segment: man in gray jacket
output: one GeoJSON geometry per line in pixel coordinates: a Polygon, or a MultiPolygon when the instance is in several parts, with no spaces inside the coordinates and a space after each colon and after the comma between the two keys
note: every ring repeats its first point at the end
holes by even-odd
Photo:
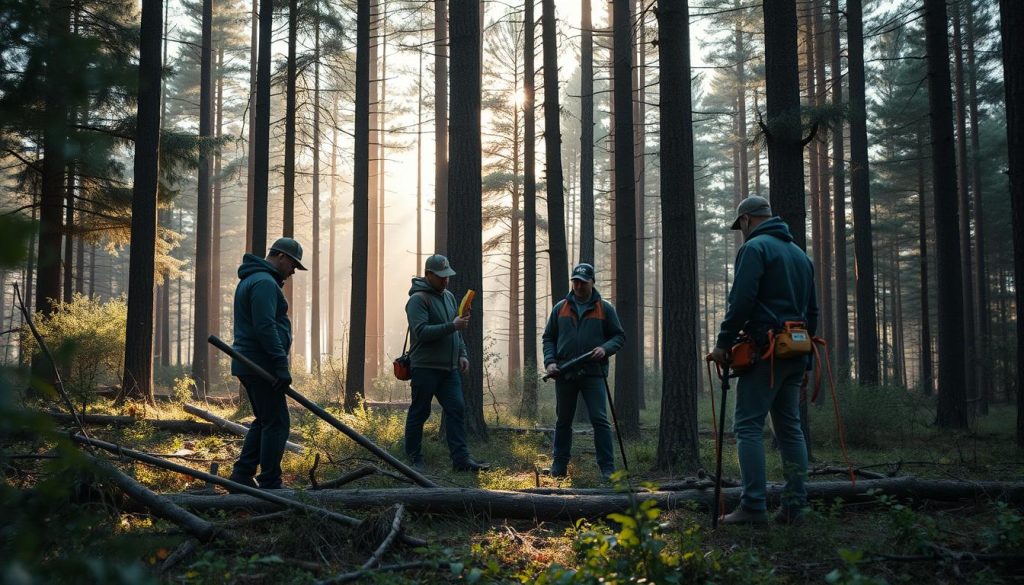
{"type": "Polygon", "coordinates": [[[405,428],[405,451],[416,469],[423,472],[422,442],[423,426],[430,415],[432,399],[436,397],[444,412],[446,437],[454,470],[474,472],[490,468],[487,464],[475,461],[470,457],[465,437],[464,416],[465,409],[461,383],[461,373],[468,371],[469,365],[466,347],[461,334],[468,326],[470,314],[459,315],[455,296],[447,288],[449,278],[456,274],[445,256],[434,254],[426,260],[424,277],[413,277],[406,308],[412,347],[410,351],[412,374],[411,383],[412,395],[405,428]]]}

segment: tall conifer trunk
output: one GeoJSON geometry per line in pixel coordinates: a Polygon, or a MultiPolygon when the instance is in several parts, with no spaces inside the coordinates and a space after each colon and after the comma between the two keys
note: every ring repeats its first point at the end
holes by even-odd
{"type": "Polygon", "coordinates": [[[581,130],[580,181],[580,212],[579,253],[578,262],[594,264],[594,253],[594,111],[594,78],[593,33],[591,0],[581,0],[581,41],[580,56],[581,78],[581,130]]]}
{"type": "MultiPolygon", "coordinates": [[[[537,237],[535,149],[536,145],[535,98],[535,28],[534,3],[527,1],[524,7],[524,94],[523,102],[524,118],[524,253],[523,268],[524,300],[523,304],[524,368],[522,411],[527,418],[534,419],[537,414],[537,374],[538,368],[537,349],[537,284],[536,241],[537,237]]],[[[545,314],[547,306],[543,305],[545,314]]]]}
{"type": "MultiPolygon", "coordinates": [[[[834,335],[835,355],[839,375],[844,379],[850,370],[849,345],[849,320],[847,282],[846,220],[845,147],[843,126],[841,122],[834,127],[832,135],[832,148],[834,199],[834,206],[832,211],[833,225],[833,242],[832,247],[835,260],[835,301],[833,310],[835,316],[834,335]]],[[[832,28],[831,77],[833,107],[839,110],[843,109],[841,34],[841,23],[838,0],[830,0],[830,19],[832,28]]]]}
{"type": "Polygon", "coordinates": [[[201,60],[199,136],[207,140],[200,150],[198,174],[198,188],[195,226],[196,248],[195,263],[192,374],[195,385],[194,399],[203,400],[207,395],[210,383],[207,339],[209,330],[211,267],[211,220],[212,194],[211,190],[212,154],[209,144],[213,131],[212,102],[213,97],[212,86],[212,0],[203,0],[201,60]]]}

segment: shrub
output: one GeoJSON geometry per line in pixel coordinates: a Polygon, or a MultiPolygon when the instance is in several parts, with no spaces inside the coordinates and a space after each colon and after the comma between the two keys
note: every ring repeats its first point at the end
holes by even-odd
{"type": "MultiPolygon", "coordinates": [[[[48,316],[37,315],[36,327],[56,359],[61,370],[66,388],[71,392],[81,395],[93,389],[100,383],[116,383],[121,372],[125,349],[125,333],[127,325],[127,303],[121,298],[104,303],[80,294],[75,294],[71,301],[58,303],[53,313],[48,316]]],[[[40,350],[29,332],[22,335],[23,344],[23,355],[30,355],[40,350]]]]}

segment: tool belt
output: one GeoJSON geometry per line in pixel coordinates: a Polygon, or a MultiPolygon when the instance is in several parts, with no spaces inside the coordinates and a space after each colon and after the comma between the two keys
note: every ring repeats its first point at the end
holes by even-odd
{"type": "Polygon", "coordinates": [[[813,352],[813,340],[804,321],[786,321],[781,329],[773,329],[768,331],[768,347],[762,355],[762,359],[791,359],[808,356],[813,352]]]}
{"type": "Polygon", "coordinates": [[[730,351],[731,360],[730,367],[736,376],[744,375],[752,369],[756,363],[758,356],[758,349],[755,340],[748,334],[741,332],[730,351]]]}

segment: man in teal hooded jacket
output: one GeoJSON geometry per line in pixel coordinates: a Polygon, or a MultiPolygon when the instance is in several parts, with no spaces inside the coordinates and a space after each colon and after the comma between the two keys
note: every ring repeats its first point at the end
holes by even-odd
{"type": "Polygon", "coordinates": [[[277,378],[277,383],[267,382],[240,361],[232,360],[231,374],[237,376],[245,389],[256,418],[245,435],[241,453],[233,468],[230,479],[247,486],[268,489],[281,489],[281,464],[290,428],[290,421],[284,391],[290,384],[289,353],[292,341],[291,325],[287,314],[288,304],[282,290],[284,283],[297,270],[307,270],[301,263],[302,246],[292,238],[282,237],[274,243],[265,259],[246,253],[238,270],[239,281],[234,295],[234,349],[277,378]],[[260,472],[253,481],[258,466],[260,472]]]}
{"type": "Polygon", "coordinates": [[[411,400],[405,427],[405,451],[413,466],[422,472],[425,468],[422,450],[423,425],[430,416],[432,400],[436,397],[444,412],[446,437],[454,470],[475,472],[488,469],[490,465],[471,459],[467,445],[464,421],[465,408],[460,375],[469,369],[468,353],[461,333],[468,327],[470,314],[459,315],[455,296],[447,288],[450,277],[456,274],[445,255],[435,254],[426,259],[424,277],[413,277],[406,308],[411,344],[411,400]]]}
{"type": "MultiPolygon", "coordinates": [[[[740,202],[732,229],[741,229],[746,243],[737,252],[734,283],[729,296],[729,304],[711,358],[721,366],[729,365],[729,352],[741,330],[751,336],[764,351],[769,330],[781,328],[785,321],[803,321],[813,337],[819,312],[816,304],[813,265],[803,250],[795,244],[788,226],[781,218],[773,216],[769,202],[760,196],[752,196],[740,202]]],[[[800,394],[807,364],[805,359],[767,360],[758,359],[753,369],[738,379],[734,424],[743,487],[740,506],[722,518],[723,523],[767,523],[765,454],[763,440],[764,419],[770,413],[780,449],[785,480],[782,506],[775,518],[779,523],[795,522],[801,519],[806,502],[807,450],[800,422],[800,394]]]]}

